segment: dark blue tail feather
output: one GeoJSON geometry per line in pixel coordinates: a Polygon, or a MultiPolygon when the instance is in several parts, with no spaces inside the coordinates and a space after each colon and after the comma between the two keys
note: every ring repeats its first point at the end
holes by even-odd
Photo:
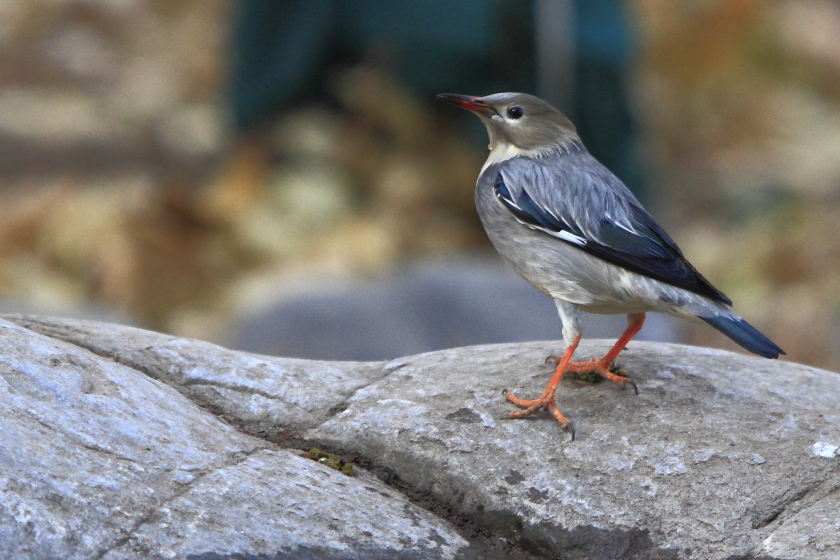
{"type": "Polygon", "coordinates": [[[753,353],[766,358],[777,358],[780,354],[784,355],[786,353],[768,338],[744,320],[738,317],[734,318],[723,316],[718,316],[714,317],[699,317],[730,338],[744,348],[753,353]]]}

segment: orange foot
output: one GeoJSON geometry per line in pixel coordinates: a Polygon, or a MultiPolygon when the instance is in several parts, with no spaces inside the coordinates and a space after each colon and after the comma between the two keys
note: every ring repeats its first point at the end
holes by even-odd
{"type": "MultiPolygon", "coordinates": [[[[637,385],[625,375],[621,375],[617,373],[623,371],[616,367],[614,361],[632,338],[641,330],[645,320],[645,314],[628,314],[628,327],[610,350],[601,358],[583,362],[569,361],[566,370],[578,374],[595,373],[624,389],[629,385],[633,388],[634,392],[638,395],[637,385]]],[[[550,355],[546,360],[552,360],[562,361],[550,355]]]]}
{"type": "Polygon", "coordinates": [[[571,358],[579,343],[581,338],[578,334],[567,348],[561,359],[551,356],[546,360],[553,359],[557,361],[557,366],[551,380],[540,397],[534,400],[528,400],[520,399],[504,390],[507,400],[525,409],[510,413],[509,418],[516,419],[525,417],[539,410],[546,410],[551,413],[564,429],[570,432],[573,441],[575,436],[574,428],[570,421],[560,412],[555,403],[555,395],[557,387],[566,371],[571,371],[576,373],[593,372],[598,374],[623,388],[630,385],[638,395],[636,384],[625,376],[617,374],[613,369],[614,361],[630,340],[643,326],[645,318],[643,313],[628,315],[628,327],[612,348],[604,357],[585,362],[572,362],[571,358]]]}
{"type": "Polygon", "coordinates": [[[503,393],[508,401],[525,409],[520,411],[516,411],[509,414],[509,419],[516,419],[523,418],[539,410],[545,410],[552,414],[564,430],[570,432],[572,441],[575,437],[574,425],[559,411],[555,402],[555,395],[557,387],[563,375],[580,340],[578,335],[569,346],[557,365],[553,376],[542,394],[538,399],[530,400],[519,399],[505,389],[503,393]]]}

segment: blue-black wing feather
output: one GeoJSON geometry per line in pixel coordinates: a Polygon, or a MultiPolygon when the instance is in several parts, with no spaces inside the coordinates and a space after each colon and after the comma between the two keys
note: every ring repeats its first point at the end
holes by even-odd
{"type": "Polygon", "coordinates": [[[536,158],[516,158],[488,166],[478,181],[490,182],[499,200],[523,224],[552,236],[594,256],[631,271],[698,294],[731,306],[730,299],[711,285],[686,259],[677,245],[646,211],[623,184],[585,151],[555,153],[536,158]]]}

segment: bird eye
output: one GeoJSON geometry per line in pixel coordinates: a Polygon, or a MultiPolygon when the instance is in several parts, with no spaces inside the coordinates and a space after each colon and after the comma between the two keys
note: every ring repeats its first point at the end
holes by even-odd
{"type": "Polygon", "coordinates": [[[514,119],[518,119],[522,117],[524,113],[520,107],[516,106],[512,106],[507,109],[506,114],[508,118],[514,119]]]}

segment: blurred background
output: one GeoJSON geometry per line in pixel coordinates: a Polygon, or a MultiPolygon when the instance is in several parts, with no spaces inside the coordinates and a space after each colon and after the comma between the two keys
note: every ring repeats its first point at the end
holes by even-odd
{"type": "MultiPolygon", "coordinates": [[[[435,93],[533,92],[551,101],[571,117],[591,151],[629,185],[702,273],[735,302],[735,309],[801,362],[840,370],[840,2],[832,0],[467,0],[447,3],[441,0],[3,0],[0,4],[0,311],[45,313],[115,321],[259,352],[338,359],[381,359],[456,345],[561,337],[554,305],[500,263],[481,230],[472,202],[473,185],[486,153],[487,138],[477,118],[434,101],[435,93]]],[[[735,349],[735,345],[709,327],[653,316],[640,337],[735,349]]],[[[623,329],[624,317],[587,318],[584,336],[615,336],[623,329]]]]}

